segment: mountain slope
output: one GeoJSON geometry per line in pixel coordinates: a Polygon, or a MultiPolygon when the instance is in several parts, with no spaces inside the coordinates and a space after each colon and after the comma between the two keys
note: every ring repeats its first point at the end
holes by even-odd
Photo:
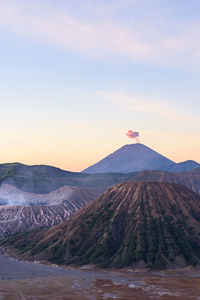
{"type": "Polygon", "coordinates": [[[175,163],[163,156],[146,146],[142,144],[129,144],[131,145],[126,145],[122,147],[116,151],[100,161],[93,165],[83,171],[83,173],[93,174],[94,173],[119,172],[126,173],[130,172],[134,172],[144,170],[154,170],[164,166],[175,164],[175,163]]]}
{"type": "Polygon", "coordinates": [[[0,236],[3,236],[20,232],[24,232],[24,231],[42,228],[48,228],[67,220],[68,218],[76,213],[101,194],[96,190],[65,186],[57,190],[47,194],[30,194],[26,192],[22,193],[20,190],[16,192],[16,188],[8,185],[6,187],[10,193],[5,195],[12,197],[7,200],[13,201],[13,205],[4,205],[0,206],[0,236]],[[16,205],[16,203],[20,204],[19,200],[23,199],[23,205],[16,205]],[[16,194],[16,198],[14,198],[12,192],[16,194]]]}
{"type": "Polygon", "coordinates": [[[45,227],[50,227],[63,221],[75,213],[104,192],[111,186],[122,181],[128,180],[136,175],[136,173],[124,174],[113,173],[103,174],[84,174],[65,171],[54,167],[41,165],[29,166],[17,163],[11,164],[0,164],[0,235],[5,234],[12,234],[18,232],[45,227]]]}
{"type": "Polygon", "coordinates": [[[190,172],[176,173],[172,173],[160,171],[144,171],[139,173],[135,176],[133,178],[134,181],[138,181],[157,182],[165,182],[181,184],[188,188],[189,189],[199,194],[200,194],[200,173],[196,172],[190,172]]]}
{"type": "Polygon", "coordinates": [[[88,188],[102,188],[104,192],[108,187],[109,187],[117,183],[128,180],[135,175],[134,173],[130,174],[111,173],[105,174],[84,174],[82,173],[65,171],[54,167],[42,165],[35,165],[31,166],[18,163],[12,163],[10,164],[0,164],[0,184],[5,183],[12,185],[25,192],[43,194],[49,193],[58,189],[63,186],[74,186],[88,188]]]}
{"type": "Polygon", "coordinates": [[[188,170],[187,173],[196,174],[200,174],[200,166],[199,168],[195,168],[191,170],[188,170]]]}
{"type": "MultiPolygon", "coordinates": [[[[43,227],[50,227],[66,220],[104,192],[109,187],[104,185],[93,188],[81,188],[68,186],[64,186],[56,190],[46,194],[28,193],[8,184],[4,183],[0,187],[0,235],[5,234],[11,234],[15,233],[43,227]]],[[[181,184],[195,192],[200,194],[200,174],[197,172],[173,173],[158,171],[145,171],[138,173],[134,173],[134,176],[129,178],[135,181],[160,182],[165,182],[181,184]]],[[[119,179],[123,180],[126,177],[118,177],[112,179],[114,180],[119,179]]],[[[107,186],[110,182],[108,176],[107,186]]],[[[99,183],[101,184],[101,179],[99,183]]]]}
{"type": "Polygon", "coordinates": [[[200,258],[200,196],[184,187],[180,185],[168,183],[136,182],[129,182],[116,185],[69,220],[50,229],[11,237],[3,242],[3,247],[11,245],[11,249],[15,248],[20,254],[22,258],[46,260],[62,264],[87,264],[91,263],[99,266],[120,267],[130,266],[137,267],[163,268],[175,266],[183,267],[187,265],[194,265],[198,263],[200,258]]]}
{"type": "Polygon", "coordinates": [[[163,166],[159,168],[159,169],[163,171],[174,172],[182,172],[189,171],[193,169],[198,168],[200,167],[200,164],[192,160],[189,160],[175,164],[172,164],[167,166],[163,166]]]}

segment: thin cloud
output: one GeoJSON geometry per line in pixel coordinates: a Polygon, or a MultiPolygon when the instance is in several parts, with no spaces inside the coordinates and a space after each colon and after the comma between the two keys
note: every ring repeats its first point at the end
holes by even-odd
{"type": "Polygon", "coordinates": [[[8,0],[6,1],[0,0],[0,25],[9,29],[19,35],[23,35],[30,39],[34,39],[61,47],[65,48],[69,51],[74,51],[93,58],[123,58],[127,60],[146,62],[157,64],[178,65],[178,64],[192,66],[200,64],[200,53],[199,49],[200,41],[200,24],[189,24],[183,26],[175,22],[170,26],[175,28],[170,31],[166,25],[169,20],[166,19],[161,16],[153,16],[154,22],[149,15],[144,20],[144,16],[141,16],[141,20],[134,15],[131,22],[130,20],[125,21],[115,17],[113,11],[129,6],[132,10],[134,14],[136,8],[141,6],[141,1],[133,0],[135,1],[117,1],[108,5],[106,2],[90,1],[80,1],[80,15],[72,10],[69,3],[61,8],[55,7],[46,1],[41,2],[37,1],[8,0]],[[99,7],[99,14],[97,13],[99,7]]]}
{"type": "Polygon", "coordinates": [[[124,108],[128,110],[137,111],[141,111],[146,112],[163,117],[170,119],[179,121],[181,120],[185,120],[186,118],[187,117],[180,113],[177,113],[177,109],[169,106],[166,104],[156,100],[140,98],[141,97],[128,96],[124,94],[120,93],[104,91],[96,91],[95,94],[99,96],[108,101],[119,104],[124,108]]]}
{"type": "Polygon", "coordinates": [[[106,54],[111,55],[116,51],[116,55],[140,57],[145,57],[151,49],[150,45],[138,39],[136,34],[130,33],[111,22],[104,24],[103,20],[97,23],[95,22],[92,23],[80,20],[62,11],[46,9],[42,6],[35,9],[35,6],[18,4],[14,5],[15,1],[8,1],[8,3],[4,3],[0,2],[0,23],[5,26],[6,26],[16,33],[27,36],[29,38],[37,38],[44,41],[76,51],[95,55],[99,56],[100,52],[104,55],[106,54]]]}

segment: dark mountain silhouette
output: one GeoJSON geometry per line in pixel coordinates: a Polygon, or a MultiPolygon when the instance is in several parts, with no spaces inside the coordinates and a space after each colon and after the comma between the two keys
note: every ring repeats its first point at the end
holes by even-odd
{"type": "Polygon", "coordinates": [[[136,267],[163,268],[176,266],[181,267],[189,265],[196,265],[200,259],[200,196],[181,185],[168,183],[142,182],[128,182],[113,186],[99,198],[83,209],[69,220],[47,230],[16,235],[3,241],[3,247],[10,247],[10,251],[14,250],[23,258],[35,260],[46,260],[61,264],[75,264],[79,265],[88,264],[93,264],[103,267],[122,267],[131,266],[136,267]]]}
{"type": "Polygon", "coordinates": [[[96,173],[119,172],[123,173],[132,172],[136,172],[144,170],[155,170],[160,168],[158,167],[164,167],[170,165],[175,165],[175,163],[146,146],[138,143],[139,144],[134,144],[126,145],[122,147],[116,151],[100,161],[93,165],[83,171],[83,173],[93,174],[96,173]]]}

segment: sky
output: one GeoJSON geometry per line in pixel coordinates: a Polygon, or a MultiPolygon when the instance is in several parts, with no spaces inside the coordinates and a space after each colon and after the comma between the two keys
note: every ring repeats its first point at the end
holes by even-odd
{"type": "Polygon", "coordinates": [[[44,164],[53,165],[71,171],[80,171],[103,158],[125,144],[134,143],[126,135],[127,130],[134,130],[140,133],[140,142],[177,162],[191,159],[200,162],[200,42],[200,0],[74,0],[0,0],[0,143],[0,163],[11,162],[19,162],[27,164],[44,164]]]}

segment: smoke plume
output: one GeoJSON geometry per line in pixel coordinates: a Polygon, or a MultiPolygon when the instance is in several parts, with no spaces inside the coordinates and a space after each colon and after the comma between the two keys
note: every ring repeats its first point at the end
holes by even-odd
{"type": "Polygon", "coordinates": [[[140,143],[138,136],[139,138],[139,132],[134,131],[130,130],[127,130],[129,131],[125,134],[130,138],[135,139],[137,143],[140,143]]]}

